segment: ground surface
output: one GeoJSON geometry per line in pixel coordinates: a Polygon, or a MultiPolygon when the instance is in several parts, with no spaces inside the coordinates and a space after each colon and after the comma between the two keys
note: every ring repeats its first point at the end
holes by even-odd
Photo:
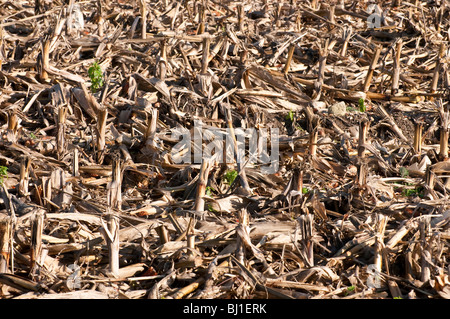
{"type": "Polygon", "coordinates": [[[449,298],[449,241],[448,87],[450,79],[448,71],[449,8],[441,1],[384,2],[375,8],[364,2],[292,1],[284,3],[269,1],[39,1],[1,1],[0,6],[0,108],[1,112],[0,171],[2,182],[0,210],[0,297],[5,298],[179,298],[194,299],[295,298],[449,298]],[[235,148],[243,150],[244,160],[236,164],[235,148]],[[181,147],[180,134],[193,138],[181,147]]]}

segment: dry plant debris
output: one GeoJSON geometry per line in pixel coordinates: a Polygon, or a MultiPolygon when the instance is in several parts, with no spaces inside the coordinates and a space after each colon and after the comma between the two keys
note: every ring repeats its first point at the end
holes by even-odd
{"type": "MultiPolygon", "coordinates": [[[[0,2],[0,133],[0,298],[160,298],[213,299],[276,298],[299,299],[332,298],[449,298],[450,180],[449,139],[449,4],[445,1],[379,1],[377,5],[364,1],[261,1],[45,0],[0,2]],[[175,136],[198,133],[200,123],[205,132],[214,132],[231,142],[231,151],[220,145],[207,155],[183,163],[174,159],[185,151],[175,136]],[[264,174],[262,162],[243,161],[250,153],[235,152],[243,141],[249,147],[251,138],[241,139],[243,129],[252,129],[270,135],[280,133],[257,153],[268,156],[273,143],[278,144],[277,171],[264,174]],[[222,163],[216,159],[221,150],[228,155],[222,163]]],[[[214,137],[190,141],[186,159],[213,145],[214,137]]]]}

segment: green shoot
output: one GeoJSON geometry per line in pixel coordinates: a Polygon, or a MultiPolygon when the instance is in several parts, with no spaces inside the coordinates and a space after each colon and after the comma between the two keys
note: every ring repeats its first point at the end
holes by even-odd
{"type": "Polygon", "coordinates": [[[7,178],[8,174],[7,173],[8,168],[5,166],[0,166],[0,186],[2,186],[4,182],[4,178],[7,178]]]}
{"type": "Polygon", "coordinates": [[[288,121],[293,122],[294,120],[294,113],[291,109],[287,115],[286,115],[285,119],[288,121]]]}
{"type": "Polygon", "coordinates": [[[98,62],[94,62],[92,66],[88,69],[88,74],[90,78],[92,84],[91,85],[91,91],[94,93],[103,86],[103,74],[101,68],[97,63],[98,62]]]}
{"type": "Polygon", "coordinates": [[[402,191],[402,195],[408,197],[412,196],[416,196],[423,197],[424,194],[423,191],[424,190],[423,187],[419,186],[414,189],[403,189],[402,191]]]}
{"type": "Polygon", "coordinates": [[[234,181],[238,175],[238,172],[236,170],[233,170],[226,172],[223,177],[223,178],[227,184],[231,185],[234,181]]]}
{"type": "Polygon", "coordinates": [[[361,97],[358,101],[359,107],[360,112],[364,112],[366,111],[365,100],[362,98],[361,97]]]}
{"type": "Polygon", "coordinates": [[[213,188],[209,186],[207,186],[205,191],[205,195],[210,196],[212,196],[214,191],[215,191],[214,188],[213,188]]]}

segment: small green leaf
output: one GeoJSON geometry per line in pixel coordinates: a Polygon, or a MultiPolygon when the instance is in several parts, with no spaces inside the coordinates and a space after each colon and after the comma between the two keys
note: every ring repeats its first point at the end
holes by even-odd
{"type": "Polygon", "coordinates": [[[287,115],[286,115],[285,119],[292,122],[294,121],[294,113],[291,109],[287,115]]]}
{"type": "Polygon", "coordinates": [[[91,91],[94,93],[100,88],[103,86],[103,74],[101,68],[98,64],[97,62],[94,62],[92,66],[88,69],[88,74],[90,78],[92,84],[91,85],[91,91]]]}
{"type": "Polygon", "coordinates": [[[238,172],[236,170],[232,170],[227,172],[226,172],[223,177],[226,183],[230,185],[232,184],[238,175],[238,172]]]}
{"type": "Polygon", "coordinates": [[[0,166],[0,186],[3,185],[4,179],[5,178],[8,176],[7,171],[9,169],[5,166],[0,166]]]}
{"type": "Polygon", "coordinates": [[[361,97],[358,101],[359,107],[360,112],[364,112],[366,111],[365,100],[362,98],[361,97]]]}
{"type": "Polygon", "coordinates": [[[205,193],[207,196],[211,196],[215,190],[213,190],[215,189],[209,186],[207,186],[206,189],[205,193]]]}

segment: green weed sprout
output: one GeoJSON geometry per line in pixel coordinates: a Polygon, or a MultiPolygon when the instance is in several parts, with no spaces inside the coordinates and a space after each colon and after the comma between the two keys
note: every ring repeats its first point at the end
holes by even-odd
{"type": "Polygon", "coordinates": [[[214,188],[213,188],[209,186],[207,186],[206,189],[205,194],[208,196],[212,196],[214,191],[215,191],[214,188]]]}
{"type": "Polygon", "coordinates": [[[91,85],[91,91],[94,93],[103,86],[104,82],[103,81],[103,74],[101,68],[98,64],[97,62],[94,62],[92,66],[88,69],[88,74],[90,78],[92,84],[91,85]]]}
{"type": "Polygon", "coordinates": [[[232,170],[227,172],[226,172],[223,177],[226,183],[230,185],[232,184],[238,175],[238,172],[236,170],[232,170]]]}
{"type": "Polygon", "coordinates": [[[294,120],[294,113],[291,109],[288,114],[288,116],[287,114],[285,118],[287,118],[285,119],[291,122],[295,121],[294,120]]]}
{"type": "Polygon", "coordinates": [[[7,178],[8,174],[7,173],[8,168],[5,166],[0,166],[0,186],[2,186],[4,182],[4,178],[7,178]]]}
{"type": "Polygon", "coordinates": [[[361,97],[358,101],[359,107],[360,112],[364,112],[366,111],[365,100],[362,98],[361,97]]]}

